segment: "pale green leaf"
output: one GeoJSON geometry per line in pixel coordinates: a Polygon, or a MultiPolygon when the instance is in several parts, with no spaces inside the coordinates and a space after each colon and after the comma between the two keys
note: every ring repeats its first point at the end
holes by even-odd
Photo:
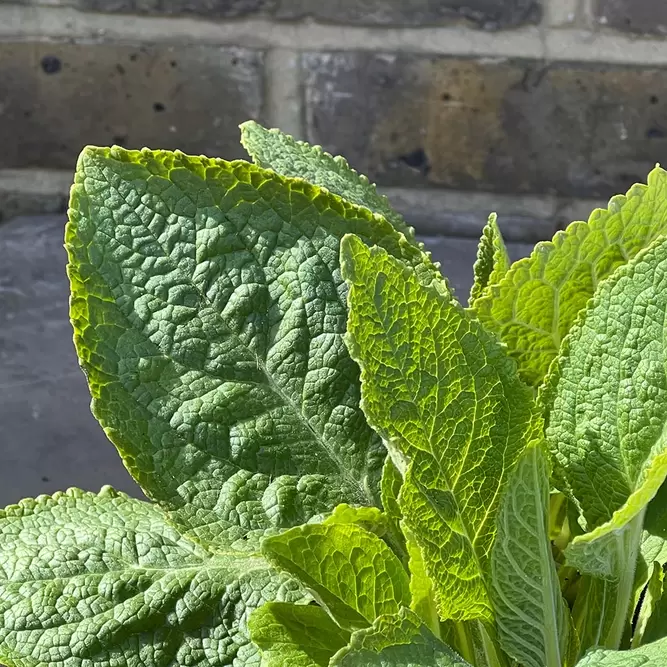
{"type": "Polygon", "coordinates": [[[331,657],[348,643],[351,634],[340,628],[321,607],[310,605],[295,605],[279,602],[269,602],[253,612],[248,623],[251,639],[258,647],[262,655],[262,667],[327,667],[331,657]]]}
{"type": "Polygon", "coordinates": [[[341,246],[341,266],[350,286],[347,344],[362,370],[363,411],[390,450],[409,463],[399,497],[403,516],[421,546],[428,575],[434,580],[441,619],[493,618],[489,595],[490,555],[497,533],[496,522],[509,475],[528,442],[539,437],[540,424],[535,415],[531,390],[518,380],[513,363],[492,336],[464,312],[439,281],[427,282],[378,247],[370,249],[355,236],[346,236],[341,246]]]}
{"type": "Polygon", "coordinates": [[[549,540],[549,469],[546,455],[540,445],[533,445],[526,450],[512,474],[498,520],[498,532],[493,549],[491,564],[491,595],[496,615],[496,625],[501,645],[506,652],[524,667],[561,667],[569,653],[570,633],[570,615],[562,595],[549,540]]]}
{"type": "Polygon", "coordinates": [[[266,538],[262,543],[262,552],[270,562],[298,578],[328,610],[341,626],[348,629],[356,629],[369,626],[379,615],[397,613],[399,608],[410,604],[409,578],[397,557],[379,537],[353,524],[311,524],[293,528],[278,535],[266,538]]]}
{"type": "Polygon", "coordinates": [[[436,271],[430,262],[385,220],[301,180],[287,179],[244,162],[229,162],[162,151],[87,148],[80,156],[72,193],[66,237],[72,293],[71,308],[76,347],[93,396],[93,412],[119,450],[128,469],[150,497],[158,501],[190,537],[224,550],[230,542],[305,522],[313,515],[328,512],[339,503],[379,504],[379,483],[386,452],[378,436],[367,425],[359,404],[359,372],[342,342],[347,319],[346,288],[339,271],[339,239],[352,230],[429,273],[436,271]]]}
{"type": "Polygon", "coordinates": [[[587,654],[581,661],[577,663],[577,667],[665,667],[667,663],[667,639],[663,639],[636,649],[622,651],[598,649],[587,654]]]}
{"type": "Polygon", "coordinates": [[[602,280],[661,235],[667,233],[667,208],[664,203],[667,173],[657,166],[648,176],[648,185],[634,185],[625,196],[613,197],[607,209],[595,209],[587,222],[574,222],[564,231],[558,232],[551,242],[538,243],[530,257],[514,263],[501,281],[474,303],[475,310],[485,326],[498,334],[518,363],[521,376],[530,384],[539,385],[557,354],[562,340],[602,280]]]}
{"type": "Polygon", "coordinates": [[[409,559],[411,603],[410,607],[434,633],[439,633],[440,622],[436,605],[435,586],[427,573],[421,549],[406,522],[402,522],[403,531],[406,537],[406,542],[409,559]]]}
{"type": "Polygon", "coordinates": [[[573,551],[619,530],[643,512],[667,476],[667,441],[664,436],[667,419],[667,331],[664,324],[667,313],[667,242],[659,241],[627,264],[601,285],[582,318],[564,342],[561,354],[551,370],[542,394],[546,412],[546,433],[555,461],[555,470],[559,484],[580,509],[582,525],[589,533],[575,537],[568,549],[573,551]]]}
{"type": "MultiPolygon", "coordinates": [[[[575,537],[566,550],[567,563],[583,572],[606,580],[603,599],[614,615],[613,625],[601,633],[603,644],[611,648],[618,646],[633,607],[635,571],[642,541],[643,518],[647,505],[659,490],[667,474],[667,442],[664,437],[667,411],[667,385],[664,323],[667,312],[667,243],[659,240],[618,270],[603,284],[563,344],[561,354],[550,371],[542,395],[547,421],[546,433],[554,456],[558,483],[580,509],[582,525],[588,532],[575,537]]],[[[590,619],[596,623],[607,627],[607,619],[590,619]]]]}
{"type": "Polygon", "coordinates": [[[653,563],[652,572],[645,590],[637,618],[632,639],[632,649],[667,636],[667,598],[664,594],[664,574],[662,566],[658,563],[653,563]]]}
{"type": "Polygon", "coordinates": [[[378,193],[375,185],[369,182],[368,178],[352,169],[345,158],[338,156],[334,157],[322,150],[321,146],[312,146],[305,142],[296,140],[277,129],[266,129],[254,121],[247,121],[241,125],[241,142],[256,164],[285,176],[301,178],[311,183],[322,187],[354,204],[365,207],[372,211],[385,217],[395,228],[409,239],[414,242],[414,229],[408,226],[401,215],[394,211],[386,197],[378,193]]]}
{"type": "Polygon", "coordinates": [[[257,665],[259,660],[256,650],[248,641],[247,614],[267,600],[297,601],[304,596],[295,582],[273,570],[259,555],[231,550],[215,555],[187,540],[167,522],[159,508],[106,488],[96,495],[75,489],[31,500],[0,510],[0,662],[17,667],[138,667],[186,665],[194,667],[257,665]]]}
{"type": "Polygon", "coordinates": [[[377,507],[368,507],[364,506],[354,507],[344,503],[339,505],[324,519],[320,522],[314,520],[313,523],[332,524],[355,524],[381,537],[386,533],[388,522],[386,515],[377,507]]]}
{"type": "Polygon", "coordinates": [[[491,286],[500,282],[510,268],[510,259],[505,246],[503,238],[497,223],[497,215],[493,212],[489,217],[488,221],[484,228],[478,247],[477,258],[473,268],[474,280],[469,299],[469,307],[474,307],[475,303],[487,290],[491,286]]]}
{"type": "Polygon", "coordinates": [[[337,523],[358,525],[365,530],[373,533],[384,540],[387,544],[401,560],[407,563],[407,553],[405,545],[405,540],[398,527],[398,523],[376,507],[353,507],[346,504],[341,504],[335,508],[333,512],[320,522],[318,516],[311,519],[310,523],[323,523],[324,525],[337,523]]]}
{"type": "Polygon", "coordinates": [[[436,638],[414,613],[404,607],[394,616],[383,616],[377,619],[371,628],[355,632],[352,636],[349,646],[337,653],[329,664],[333,667],[470,667],[467,663],[442,642],[436,638]]]}

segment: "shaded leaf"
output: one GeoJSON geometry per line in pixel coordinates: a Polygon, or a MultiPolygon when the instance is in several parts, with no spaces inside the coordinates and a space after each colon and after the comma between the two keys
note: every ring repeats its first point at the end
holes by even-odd
{"type": "Polygon", "coordinates": [[[259,648],[262,654],[262,667],[327,667],[331,657],[348,643],[351,634],[338,627],[322,607],[310,605],[295,605],[278,602],[269,602],[253,612],[248,623],[251,639],[259,648]]]}
{"type": "Polygon", "coordinates": [[[467,663],[442,642],[438,640],[413,612],[403,607],[397,615],[379,617],[371,628],[359,631],[353,634],[349,645],[334,656],[331,662],[331,667],[469,667],[467,663]]]}

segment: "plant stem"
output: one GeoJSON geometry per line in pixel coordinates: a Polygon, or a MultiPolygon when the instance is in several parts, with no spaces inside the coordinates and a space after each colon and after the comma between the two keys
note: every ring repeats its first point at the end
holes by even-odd
{"type": "Polygon", "coordinates": [[[641,543],[644,518],[646,507],[639,514],[621,530],[617,536],[617,563],[619,570],[619,580],[613,584],[606,584],[607,586],[615,585],[616,589],[614,615],[610,628],[605,638],[604,647],[618,651],[630,612],[630,605],[633,598],[635,574],[641,543]]]}
{"type": "Polygon", "coordinates": [[[475,652],[472,640],[467,630],[465,621],[454,621],[453,624],[455,628],[457,636],[457,648],[462,656],[467,662],[476,667],[479,667],[475,658],[475,652]]]}

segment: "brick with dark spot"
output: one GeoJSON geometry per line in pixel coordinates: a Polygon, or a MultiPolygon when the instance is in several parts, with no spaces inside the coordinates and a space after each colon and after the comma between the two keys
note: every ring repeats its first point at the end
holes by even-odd
{"type": "Polygon", "coordinates": [[[330,0],[315,2],[311,0],[280,0],[277,18],[299,19],[309,17],[328,22],[373,25],[427,26],[435,24],[444,24],[465,20],[480,27],[492,29],[537,22],[541,15],[541,6],[538,0],[412,0],[408,3],[404,0],[330,0]]]}
{"type": "Polygon", "coordinates": [[[35,167],[72,169],[82,147],[87,144],[106,145],[117,143],[129,148],[151,147],[182,150],[189,153],[235,158],[245,155],[239,143],[238,124],[249,118],[263,119],[263,52],[248,49],[193,45],[184,47],[6,42],[0,45],[0,168],[18,168],[35,167]]]}
{"type": "Polygon", "coordinates": [[[603,25],[619,30],[632,33],[659,34],[667,35],[667,3],[663,0],[595,0],[594,10],[597,21],[603,25]]]}
{"type": "Polygon", "coordinates": [[[547,66],[543,62],[433,57],[399,54],[339,53],[304,54],[303,61],[308,140],[324,145],[327,150],[348,157],[352,165],[386,186],[434,186],[511,193],[553,194],[600,198],[624,191],[634,182],[643,180],[656,162],[665,162],[667,153],[667,70],[560,63],[547,66]]]}

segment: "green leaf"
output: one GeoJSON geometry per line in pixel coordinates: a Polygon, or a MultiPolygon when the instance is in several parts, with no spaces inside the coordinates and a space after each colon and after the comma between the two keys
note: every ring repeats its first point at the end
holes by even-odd
{"type": "Polygon", "coordinates": [[[409,578],[399,560],[382,540],[372,533],[352,524],[310,524],[293,528],[281,534],[263,539],[262,552],[271,563],[297,577],[329,611],[341,627],[352,630],[367,627],[380,615],[396,613],[400,607],[410,605],[409,578]]]}
{"type": "Polygon", "coordinates": [[[458,620],[493,617],[489,595],[490,555],[497,533],[496,521],[510,474],[527,443],[541,436],[530,389],[518,381],[513,364],[493,337],[463,311],[440,282],[420,279],[415,272],[377,247],[369,249],[358,237],[346,236],[341,246],[341,269],[350,286],[350,313],[347,342],[352,356],[361,366],[363,406],[366,416],[396,458],[404,458],[408,465],[399,500],[404,518],[421,546],[428,574],[435,582],[440,617],[458,620]]]}
{"type": "Polygon", "coordinates": [[[381,499],[384,510],[388,517],[399,522],[402,516],[398,502],[401,487],[403,483],[403,478],[390,457],[387,457],[384,465],[383,474],[381,480],[381,499]]]}
{"type": "Polygon", "coordinates": [[[667,598],[664,594],[664,575],[662,566],[658,563],[653,563],[652,573],[645,591],[639,612],[632,641],[632,649],[667,636],[667,598]]]}
{"type": "Polygon", "coordinates": [[[667,564],[667,482],[663,482],[658,492],[648,505],[644,519],[644,531],[642,535],[641,557],[637,566],[637,575],[635,579],[635,590],[639,593],[648,582],[650,576],[649,569],[655,563],[662,565],[667,564]]]}
{"type": "Polygon", "coordinates": [[[337,653],[331,661],[331,667],[443,667],[470,666],[466,662],[435,637],[427,627],[421,623],[419,617],[408,609],[402,608],[397,615],[383,616],[377,619],[371,628],[355,632],[352,636],[349,646],[337,653]]]}
{"type": "Polygon", "coordinates": [[[107,487],[97,495],[71,488],[68,492],[23,501],[0,512],[0,662],[17,667],[43,667],[47,665],[67,665],[71,667],[151,667],[181,665],[205,667],[258,664],[257,650],[249,643],[246,621],[249,612],[267,600],[297,601],[305,597],[295,582],[276,572],[258,555],[230,550],[224,554],[214,555],[183,537],[154,505],[132,499],[107,487]]]}
{"type": "Polygon", "coordinates": [[[253,612],[248,623],[251,639],[259,648],[262,654],[262,667],[327,667],[331,657],[348,643],[351,634],[338,627],[322,607],[310,605],[295,605],[278,602],[269,602],[253,612]]]}
{"type": "Polygon", "coordinates": [[[656,563],[662,566],[667,564],[667,483],[666,481],[648,505],[645,516],[640,553],[635,580],[635,588],[634,601],[635,607],[639,602],[641,592],[649,582],[650,572],[656,563]]]}
{"type": "Polygon", "coordinates": [[[667,638],[635,649],[625,651],[606,650],[602,649],[591,651],[578,663],[576,667],[663,667],[667,662],[667,638]]]}
{"type": "Polygon", "coordinates": [[[411,597],[410,609],[418,615],[434,634],[439,634],[440,623],[436,605],[435,586],[427,573],[421,549],[406,523],[402,522],[403,531],[406,537],[407,550],[409,555],[410,587],[411,597]]]}
{"type": "Polygon", "coordinates": [[[404,537],[396,521],[375,507],[352,507],[346,504],[341,504],[327,517],[323,521],[318,521],[319,516],[311,519],[310,523],[321,523],[325,525],[334,523],[358,525],[365,530],[373,533],[382,539],[387,544],[407,568],[407,554],[404,537]]]}
{"type": "Polygon", "coordinates": [[[571,621],[569,611],[561,594],[559,581],[551,551],[549,536],[549,468],[546,456],[540,445],[533,445],[526,450],[512,474],[498,520],[498,532],[492,552],[491,596],[496,614],[496,625],[501,646],[508,654],[524,667],[562,667],[569,650],[571,621]]]}
{"type": "Polygon", "coordinates": [[[332,524],[352,524],[360,526],[365,530],[373,533],[381,537],[386,533],[387,527],[387,517],[378,507],[353,507],[344,503],[335,508],[333,512],[320,522],[312,522],[325,525],[332,524]]]}
{"type": "MultiPolygon", "coordinates": [[[[585,573],[608,580],[614,589],[616,619],[605,640],[610,649],[617,646],[629,613],[628,606],[634,594],[635,564],[641,547],[643,518],[647,505],[659,490],[667,474],[667,442],[664,437],[667,411],[667,386],[664,321],[667,311],[667,242],[659,240],[617,271],[601,285],[579,322],[564,341],[561,354],[551,370],[542,394],[547,423],[546,432],[554,457],[559,487],[570,496],[580,510],[582,525],[588,532],[575,537],[566,550],[567,562],[585,573]]],[[[608,589],[606,599],[613,597],[608,589]]]]}
{"type": "Polygon", "coordinates": [[[649,174],[648,185],[634,185],[625,196],[613,197],[607,209],[596,209],[587,222],[574,222],[564,231],[558,232],[551,242],[538,243],[530,257],[514,263],[502,280],[474,303],[474,308],[484,325],[498,334],[518,363],[520,375],[535,387],[541,383],[565,336],[601,281],[667,231],[667,209],[664,205],[664,192],[667,185],[667,172],[657,167],[649,174]]]}
{"type": "MultiPolygon", "coordinates": [[[[667,386],[664,321],[667,311],[667,242],[659,241],[616,272],[614,276],[601,285],[580,323],[575,326],[563,344],[562,352],[550,373],[541,396],[546,412],[546,433],[554,457],[559,484],[580,509],[584,528],[590,532],[576,537],[568,548],[571,554],[596,540],[611,536],[640,514],[659,489],[667,474],[667,443],[663,435],[667,412],[667,386]]],[[[601,570],[596,576],[606,576],[601,570]]]]}
{"type": "Polygon", "coordinates": [[[596,647],[604,645],[615,619],[615,609],[617,602],[617,583],[585,575],[580,577],[577,588],[577,592],[572,611],[573,622],[582,651],[584,652],[592,647],[596,647]]]}
{"type": "Polygon", "coordinates": [[[351,229],[430,274],[435,267],[385,220],[300,180],[289,180],[244,162],[229,162],[162,151],[86,148],[81,154],[72,192],[66,238],[72,289],[71,308],[76,347],[93,396],[93,411],[134,477],[189,536],[223,550],[232,542],[305,522],[313,515],[328,512],[341,502],[379,505],[379,482],[386,451],[378,436],[368,427],[359,405],[359,372],[342,342],[347,318],[346,287],[339,272],[339,239],[351,229]]]}
{"type": "Polygon", "coordinates": [[[241,125],[241,142],[255,163],[261,167],[285,176],[301,178],[308,182],[322,187],[352,203],[366,208],[385,217],[400,232],[414,243],[414,229],[408,226],[401,215],[394,211],[386,197],[377,193],[376,186],[368,181],[367,177],[356,172],[342,156],[333,157],[319,146],[312,146],[305,142],[296,140],[277,129],[266,129],[254,121],[247,121],[241,125]]]}
{"type": "Polygon", "coordinates": [[[487,292],[488,287],[498,284],[508,271],[511,263],[504,242],[503,238],[497,223],[497,215],[493,212],[489,217],[488,221],[484,228],[478,247],[477,258],[473,268],[474,280],[469,299],[469,306],[473,308],[477,299],[487,292]]]}

